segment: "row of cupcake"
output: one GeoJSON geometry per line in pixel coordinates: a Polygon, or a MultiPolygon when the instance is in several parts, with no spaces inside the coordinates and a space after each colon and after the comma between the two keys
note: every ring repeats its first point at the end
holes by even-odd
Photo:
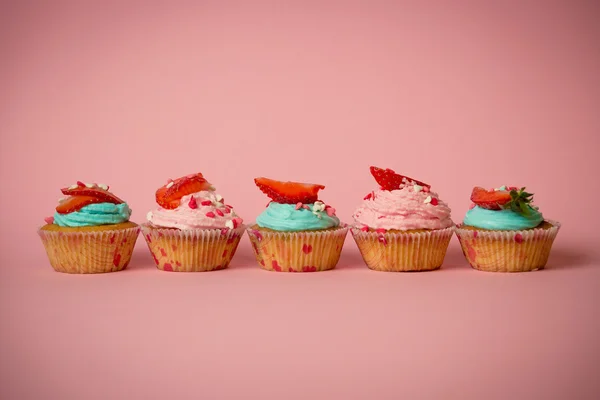
{"type": "Polygon", "coordinates": [[[157,208],[147,214],[147,222],[140,226],[129,221],[131,210],[125,202],[110,192],[107,185],[78,182],[61,190],[66,197],[60,200],[53,217],[49,217],[38,231],[54,270],[71,273],[93,273],[123,270],[129,262],[140,229],[159,270],[167,271],[211,271],[226,268],[233,257],[244,232],[248,233],[257,260],[262,269],[290,272],[312,272],[333,269],[338,262],[347,233],[349,229],[368,268],[383,271],[421,271],[437,269],[442,265],[452,234],[457,234],[465,256],[473,268],[489,271],[521,272],[544,268],[560,224],[543,218],[537,207],[532,204],[532,195],[523,189],[505,186],[488,190],[476,187],[470,196],[473,204],[460,225],[453,224],[448,206],[426,183],[395,173],[392,169],[370,168],[379,188],[368,193],[353,214],[354,223],[350,226],[341,223],[334,208],[318,199],[324,185],[277,181],[265,178],[255,178],[256,186],[272,200],[252,225],[247,226],[202,174],[193,174],[168,182],[156,191],[157,208]]]}

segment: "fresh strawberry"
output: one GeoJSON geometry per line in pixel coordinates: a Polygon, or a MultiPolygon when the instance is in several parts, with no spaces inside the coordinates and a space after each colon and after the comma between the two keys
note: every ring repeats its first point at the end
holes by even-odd
{"type": "Polygon", "coordinates": [[[81,196],[94,197],[103,201],[100,202],[106,202],[116,204],[124,203],[125,202],[110,192],[102,189],[98,187],[89,188],[85,186],[78,185],[78,187],[73,189],[67,188],[61,189],[62,193],[69,196],[81,196]]]}
{"type": "Polygon", "coordinates": [[[197,174],[193,174],[171,181],[166,185],[160,188],[156,192],[156,202],[162,207],[166,209],[175,209],[180,205],[180,201],[183,196],[198,192],[205,190],[211,190],[212,186],[203,176],[200,172],[197,174]]]}
{"type": "Polygon", "coordinates": [[[509,191],[501,190],[487,190],[481,187],[475,187],[473,190],[470,198],[473,203],[482,208],[494,210],[500,210],[505,205],[511,201],[511,195],[509,191]]]}
{"type": "Polygon", "coordinates": [[[382,169],[377,167],[371,166],[370,169],[371,173],[377,182],[383,190],[395,190],[399,189],[401,185],[405,183],[403,180],[406,179],[407,183],[412,184],[416,184],[425,187],[429,189],[430,185],[427,184],[408,177],[397,174],[391,169],[382,169]]]}
{"type": "Polygon", "coordinates": [[[90,196],[78,195],[76,196],[69,197],[59,203],[60,204],[56,207],[56,211],[61,214],[65,214],[77,211],[86,206],[91,204],[107,202],[104,199],[96,197],[90,196]]]}
{"type": "Polygon", "coordinates": [[[255,179],[255,183],[261,191],[274,201],[278,203],[289,204],[298,204],[296,203],[311,204],[318,200],[318,191],[326,187],[322,185],[293,182],[286,182],[278,181],[262,177],[255,179]]]}

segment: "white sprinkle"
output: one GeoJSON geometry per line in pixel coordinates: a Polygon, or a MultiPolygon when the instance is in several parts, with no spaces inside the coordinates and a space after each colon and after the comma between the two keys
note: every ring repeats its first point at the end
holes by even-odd
{"type": "Polygon", "coordinates": [[[70,186],[69,187],[68,189],[71,190],[77,189],[79,186],[76,184],[70,186]]]}
{"type": "Polygon", "coordinates": [[[426,204],[431,202],[432,198],[433,197],[429,196],[424,200],[424,204],[425,202],[426,204]]]}
{"type": "Polygon", "coordinates": [[[151,221],[152,217],[152,211],[150,211],[148,212],[146,217],[148,221],[151,221]]]}
{"type": "Polygon", "coordinates": [[[99,185],[97,186],[103,190],[108,190],[108,186],[104,184],[97,184],[99,185]]]}
{"type": "Polygon", "coordinates": [[[228,220],[227,222],[226,220],[225,226],[230,229],[234,229],[234,224],[232,220],[228,220]]]}
{"type": "Polygon", "coordinates": [[[166,186],[166,188],[169,188],[173,186],[174,182],[173,181],[169,182],[166,186]]]}
{"type": "Polygon", "coordinates": [[[325,205],[324,203],[320,201],[316,201],[313,206],[313,211],[323,211],[325,209],[325,205]]]}
{"type": "Polygon", "coordinates": [[[423,188],[422,186],[415,184],[413,187],[414,192],[420,192],[423,188]]]}
{"type": "Polygon", "coordinates": [[[220,194],[216,194],[215,197],[217,201],[217,202],[221,202],[223,198],[220,194]]]}

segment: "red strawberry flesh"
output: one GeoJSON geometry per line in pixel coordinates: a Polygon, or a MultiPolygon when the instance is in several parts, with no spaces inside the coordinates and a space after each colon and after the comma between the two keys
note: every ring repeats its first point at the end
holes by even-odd
{"type": "Polygon", "coordinates": [[[183,196],[198,192],[205,190],[211,190],[212,186],[203,176],[201,173],[189,175],[175,180],[166,185],[163,186],[156,191],[156,202],[162,207],[166,209],[175,209],[180,205],[180,201],[183,196]]]}
{"type": "Polygon", "coordinates": [[[406,176],[401,175],[390,169],[384,169],[372,166],[370,168],[371,173],[377,182],[383,190],[396,190],[400,188],[402,184],[406,184],[403,181],[405,178],[408,184],[416,184],[425,187],[429,189],[430,185],[406,176]]]}
{"type": "Polygon", "coordinates": [[[255,179],[255,183],[259,189],[275,202],[285,204],[298,204],[296,203],[311,204],[318,200],[318,191],[326,187],[318,184],[312,184],[296,182],[285,182],[274,180],[267,178],[261,177],[255,179]]]}
{"type": "Polygon", "coordinates": [[[511,196],[509,191],[499,190],[487,190],[481,187],[475,187],[473,190],[470,198],[473,203],[482,208],[494,210],[498,210],[502,209],[502,205],[506,204],[511,201],[511,196]]]}
{"type": "Polygon", "coordinates": [[[56,211],[60,214],[65,214],[77,211],[86,206],[91,204],[107,202],[105,200],[97,197],[89,196],[78,195],[67,198],[63,201],[56,207],[56,211]]]}
{"type": "Polygon", "coordinates": [[[83,187],[79,186],[75,189],[65,188],[61,189],[62,193],[68,196],[81,196],[94,197],[103,200],[100,202],[106,202],[116,204],[124,203],[125,202],[110,192],[97,187],[91,188],[83,187]]]}

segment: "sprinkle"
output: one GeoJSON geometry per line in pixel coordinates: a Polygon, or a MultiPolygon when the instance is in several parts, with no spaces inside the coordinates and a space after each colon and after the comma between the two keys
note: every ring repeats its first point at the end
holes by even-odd
{"type": "Polygon", "coordinates": [[[48,224],[53,224],[54,222],[54,218],[51,216],[44,218],[44,221],[48,224]]]}
{"type": "Polygon", "coordinates": [[[222,211],[226,214],[229,214],[231,211],[229,208],[225,207],[222,211]]]}
{"type": "Polygon", "coordinates": [[[228,220],[227,222],[226,220],[225,226],[230,229],[234,229],[234,225],[235,227],[233,220],[228,220]]]}
{"type": "Polygon", "coordinates": [[[430,188],[426,186],[424,187],[423,188],[423,192],[428,193],[430,192],[430,188]]]}
{"type": "Polygon", "coordinates": [[[364,200],[371,200],[369,199],[373,198],[373,192],[371,192],[367,194],[364,198],[364,200]]]}
{"type": "Polygon", "coordinates": [[[152,217],[153,213],[152,215],[152,211],[149,211],[147,214],[146,218],[150,221],[152,217]]]}
{"type": "Polygon", "coordinates": [[[208,200],[205,200],[200,203],[203,206],[208,206],[212,205],[212,201],[208,200]]]}
{"type": "Polygon", "coordinates": [[[108,191],[109,187],[107,185],[103,184],[98,184],[98,187],[103,190],[108,191]]]}
{"type": "Polygon", "coordinates": [[[471,203],[470,207],[469,208],[469,209],[473,209],[476,205],[475,203],[471,203]]]}
{"type": "Polygon", "coordinates": [[[70,190],[78,189],[76,188],[80,187],[76,184],[72,185],[67,188],[70,190]]]}
{"type": "Polygon", "coordinates": [[[212,212],[208,212],[207,211],[206,216],[210,218],[214,218],[216,217],[214,213],[212,212]]]}
{"type": "Polygon", "coordinates": [[[243,220],[240,218],[234,218],[234,220],[233,218],[234,224],[236,228],[240,225],[242,224],[243,220]]]}
{"type": "Polygon", "coordinates": [[[191,209],[197,209],[198,206],[196,200],[194,196],[191,196],[191,197],[188,204],[191,209]]]}
{"type": "Polygon", "coordinates": [[[376,229],[376,232],[382,234],[380,233],[385,233],[386,231],[386,229],[382,228],[378,228],[380,229],[376,229]]]}
{"type": "Polygon", "coordinates": [[[419,192],[423,190],[423,187],[419,185],[415,184],[413,187],[414,192],[419,192]]]}
{"type": "Polygon", "coordinates": [[[222,202],[223,198],[220,194],[216,194],[215,197],[217,201],[218,202],[222,202]]]}
{"type": "Polygon", "coordinates": [[[166,186],[167,189],[173,186],[174,184],[173,180],[172,182],[171,180],[166,186]]]}
{"type": "Polygon", "coordinates": [[[215,209],[216,214],[222,217],[224,216],[223,212],[219,209],[215,209]]]}
{"type": "Polygon", "coordinates": [[[230,205],[226,205],[224,206],[230,209],[234,208],[230,205]]]}
{"type": "Polygon", "coordinates": [[[324,203],[320,201],[316,201],[313,205],[313,211],[323,211],[325,209],[325,205],[324,203]]]}
{"type": "Polygon", "coordinates": [[[84,185],[88,188],[94,188],[95,186],[95,184],[93,183],[87,183],[84,185]]]}
{"type": "Polygon", "coordinates": [[[359,229],[362,231],[367,232],[369,231],[369,227],[368,226],[364,226],[359,229]]]}
{"type": "Polygon", "coordinates": [[[326,206],[325,211],[329,217],[331,217],[335,216],[336,210],[335,208],[328,206],[326,206]]]}
{"type": "Polygon", "coordinates": [[[295,207],[295,210],[300,210],[298,209],[302,208],[303,204],[300,202],[298,202],[295,207]]]}
{"type": "Polygon", "coordinates": [[[427,197],[424,201],[424,203],[431,203],[432,199],[432,197],[431,196],[427,196],[427,197]]]}
{"type": "Polygon", "coordinates": [[[385,245],[387,245],[387,241],[385,237],[382,234],[378,239],[378,241],[385,245]]]}
{"type": "Polygon", "coordinates": [[[304,209],[310,210],[310,207],[307,205],[305,204],[301,207],[304,209]]]}
{"type": "Polygon", "coordinates": [[[76,182],[77,186],[81,187],[85,187],[86,185],[86,184],[80,181],[78,181],[76,182]]]}
{"type": "Polygon", "coordinates": [[[438,200],[437,198],[433,198],[431,199],[431,203],[433,206],[437,206],[438,204],[438,200]]]}

